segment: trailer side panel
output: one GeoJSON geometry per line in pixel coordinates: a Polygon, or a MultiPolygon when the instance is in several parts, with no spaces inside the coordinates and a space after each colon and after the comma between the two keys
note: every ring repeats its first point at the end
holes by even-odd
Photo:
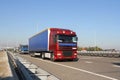
{"type": "Polygon", "coordinates": [[[35,52],[46,51],[50,51],[48,50],[49,48],[49,44],[48,40],[49,36],[49,30],[48,29],[34,36],[29,39],[29,51],[35,52]]]}

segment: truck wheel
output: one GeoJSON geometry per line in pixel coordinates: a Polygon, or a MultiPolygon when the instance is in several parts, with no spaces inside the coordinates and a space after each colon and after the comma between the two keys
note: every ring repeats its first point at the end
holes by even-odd
{"type": "Polygon", "coordinates": [[[51,61],[55,62],[53,61],[55,61],[54,57],[54,54],[51,54],[51,61]]]}
{"type": "Polygon", "coordinates": [[[75,61],[75,62],[79,60],[79,58],[74,59],[72,60],[75,61]]]}

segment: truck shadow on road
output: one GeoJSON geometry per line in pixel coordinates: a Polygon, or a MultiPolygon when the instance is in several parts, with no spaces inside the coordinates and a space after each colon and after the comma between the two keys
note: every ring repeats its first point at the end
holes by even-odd
{"type": "MultiPolygon", "coordinates": [[[[80,59],[78,58],[74,60],[66,60],[68,59],[64,60],[56,60],[52,62],[76,62],[80,59]]],[[[43,59],[39,56],[35,56],[34,58],[41,59],[43,59]]],[[[44,60],[52,61],[50,59],[50,58],[44,58],[44,60]]]]}
{"type": "Polygon", "coordinates": [[[115,65],[120,66],[120,63],[112,63],[115,65]]]}

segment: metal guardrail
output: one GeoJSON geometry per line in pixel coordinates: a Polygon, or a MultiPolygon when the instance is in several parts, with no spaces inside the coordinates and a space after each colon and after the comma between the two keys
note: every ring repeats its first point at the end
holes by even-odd
{"type": "Polygon", "coordinates": [[[16,62],[17,66],[17,67],[19,70],[19,71],[23,76],[24,80],[61,80],[59,79],[53,75],[49,73],[46,71],[45,71],[37,66],[26,60],[19,56],[15,55],[12,54],[14,53],[9,52],[9,54],[11,54],[14,58],[16,62]]]}
{"type": "Polygon", "coordinates": [[[93,56],[106,57],[114,57],[119,58],[120,56],[120,52],[117,52],[113,51],[115,52],[109,51],[78,51],[78,55],[87,56],[93,56]]]}

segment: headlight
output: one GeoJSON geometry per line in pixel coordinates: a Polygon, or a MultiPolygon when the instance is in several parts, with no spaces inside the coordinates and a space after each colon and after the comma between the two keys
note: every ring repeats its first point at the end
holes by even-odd
{"type": "Polygon", "coordinates": [[[74,53],[75,57],[77,54],[78,53],[74,53]]]}
{"type": "Polygon", "coordinates": [[[59,56],[62,54],[60,53],[56,54],[59,56]]]}
{"type": "Polygon", "coordinates": [[[74,49],[78,49],[75,47],[71,48],[74,49]]]}

